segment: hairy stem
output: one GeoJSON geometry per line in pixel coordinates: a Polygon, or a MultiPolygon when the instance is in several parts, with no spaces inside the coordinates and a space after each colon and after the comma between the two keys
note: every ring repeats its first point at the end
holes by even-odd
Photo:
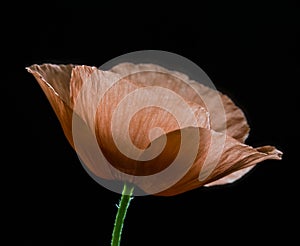
{"type": "Polygon", "coordinates": [[[126,216],[127,210],[129,206],[131,199],[132,201],[133,188],[128,187],[127,183],[126,185],[125,183],[124,185],[121,198],[119,203],[118,208],[117,214],[115,220],[113,231],[112,235],[111,246],[120,246],[121,236],[124,223],[124,220],[126,216]]]}

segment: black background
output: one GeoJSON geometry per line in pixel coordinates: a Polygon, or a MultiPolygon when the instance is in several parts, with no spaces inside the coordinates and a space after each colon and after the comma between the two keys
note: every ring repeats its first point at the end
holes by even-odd
{"type": "Polygon", "coordinates": [[[133,51],[150,49],[163,50],[179,54],[198,64],[209,76],[219,90],[227,94],[245,111],[251,130],[247,143],[253,146],[272,144],[284,152],[282,161],[266,161],[258,165],[244,178],[233,184],[221,187],[196,189],[174,197],[160,197],[150,196],[134,198],[128,212],[121,245],[198,245],[224,243],[236,245],[251,243],[293,242],[297,236],[295,230],[299,221],[299,204],[296,200],[299,195],[297,179],[297,152],[299,133],[297,129],[299,69],[299,29],[298,8],[290,3],[219,5],[214,6],[173,4],[168,6],[151,3],[135,6],[84,2],[67,4],[40,1],[40,3],[12,4],[2,9],[1,23],[2,29],[2,131],[4,145],[2,167],[3,184],[2,188],[3,218],[10,244],[27,245],[109,245],[119,195],[107,190],[91,179],[83,169],[74,151],[65,138],[52,108],[32,75],[26,72],[25,67],[35,63],[71,63],[98,66],[115,57],[133,51]]]}

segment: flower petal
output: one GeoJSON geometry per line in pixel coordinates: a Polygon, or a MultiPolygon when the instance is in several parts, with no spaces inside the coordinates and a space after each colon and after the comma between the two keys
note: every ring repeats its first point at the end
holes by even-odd
{"type": "Polygon", "coordinates": [[[250,129],[245,116],[241,109],[235,105],[233,101],[227,96],[217,91],[196,82],[191,82],[196,90],[201,94],[209,108],[208,110],[210,114],[211,124],[212,129],[218,132],[224,132],[224,125],[226,128],[226,134],[236,139],[241,142],[245,142],[245,141],[248,136],[250,129]],[[224,118],[222,110],[219,106],[215,105],[218,103],[219,98],[221,98],[224,107],[225,113],[226,124],[222,123],[224,118]]]}
{"type": "Polygon", "coordinates": [[[195,89],[191,85],[190,87],[190,82],[187,76],[178,72],[168,70],[160,66],[153,64],[140,64],[126,63],[122,63],[115,66],[109,70],[121,75],[122,77],[140,84],[146,86],[159,86],[170,89],[182,97],[187,101],[192,101],[190,102],[196,103],[205,108],[205,104],[195,89]]]}
{"type": "Polygon", "coordinates": [[[32,73],[34,76],[38,81],[40,85],[42,84],[46,84],[52,91],[55,95],[61,98],[65,103],[69,104],[70,87],[70,83],[71,73],[74,66],[73,64],[65,65],[44,64],[40,65],[35,64],[27,68],[28,72],[32,73]]]}
{"type": "Polygon", "coordinates": [[[197,82],[189,79],[187,75],[174,71],[168,70],[158,65],[152,64],[144,64],[122,63],[112,68],[111,71],[118,73],[123,76],[124,76],[130,80],[133,80],[146,85],[159,85],[171,89],[187,100],[197,103],[206,109],[210,113],[211,126],[215,131],[222,132],[226,129],[228,135],[242,142],[244,142],[248,135],[249,131],[249,127],[245,116],[241,109],[239,109],[229,97],[215,90],[197,82]],[[224,109],[226,115],[224,117],[224,109]]]}
{"type": "Polygon", "coordinates": [[[224,177],[245,168],[251,167],[256,164],[265,160],[270,159],[280,160],[283,153],[272,146],[266,146],[255,148],[244,144],[229,136],[225,136],[225,143],[221,144],[217,141],[213,141],[216,134],[217,136],[216,140],[220,137],[224,137],[222,133],[217,133],[212,130],[211,131],[203,128],[199,129],[200,135],[200,139],[199,150],[197,158],[193,165],[184,177],[180,181],[170,188],[156,195],[169,196],[179,194],[192,189],[197,188],[223,178],[224,177]],[[208,159],[215,156],[215,155],[209,155],[210,152],[217,155],[220,150],[222,151],[216,160],[208,159]]]}
{"type": "Polygon", "coordinates": [[[72,68],[73,68],[73,65],[60,65],[45,64],[41,65],[33,65],[26,68],[28,72],[32,74],[35,78],[44,92],[52,107],[59,120],[65,135],[72,146],[73,146],[72,133],[72,116],[73,112],[70,107],[69,92],[69,86],[72,68]]]}
{"type": "Polygon", "coordinates": [[[241,178],[256,166],[254,165],[242,169],[232,173],[220,179],[218,179],[215,181],[206,184],[204,185],[208,187],[218,185],[222,185],[235,182],[237,180],[241,178]]]}
{"type": "Polygon", "coordinates": [[[209,128],[209,117],[206,110],[205,110],[197,104],[187,102],[172,91],[158,86],[147,87],[121,78],[118,74],[108,71],[103,71],[85,66],[76,66],[73,70],[71,82],[71,95],[74,106],[74,111],[88,124],[90,129],[95,129],[95,136],[97,137],[99,145],[104,154],[111,164],[128,173],[134,173],[136,169],[136,162],[144,150],[149,144],[151,140],[171,131],[189,126],[209,128]]]}
{"type": "MultiPolygon", "coordinates": [[[[131,159],[137,159],[148,145],[152,139],[169,132],[182,128],[190,126],[201,126],[206,127],[209,123],[207,112],[198,106],[188,104],[174,93],[173,91],[169,91],[160,87],[138,87],[126,81],[114,85],[102,98],[97,111],[96,126],[96,132],[100,145],[104,148],[114,146],[125,155],[131,159]]],[[[120,155],[117,154],[118,151],[114,151],[110,154],[119,162],[120,155]],[[119,156],[118,160],[115,156],[119,156]]],[[[124,165],[129,165],[123,160],[124,165]]]]}

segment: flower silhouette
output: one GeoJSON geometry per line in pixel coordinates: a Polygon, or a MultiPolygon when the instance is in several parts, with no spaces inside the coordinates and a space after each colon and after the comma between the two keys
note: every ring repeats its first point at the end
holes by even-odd
{"type": "Polygon", "coordinates": [[[191,80],[184,74],[166,69],[160,66],[152,64],[142,64],[122,63],[105,72],[95,67],[80,65],[57,65],[51,64],[33,65],[26,68],[36,79],[49,101],[59,120],[66,138],[84,163],[93,174],[105,180],[132,182],[146,193],[167,196],[179,194],[198,187],[230,183],[240,178],[258,163],[268,159],[275,159],[280,160],[282,153],[273,146],[253,147],[246,145],[245,141],[249,133],[249,127],[243,111],[236,106],[230,98],[223,94],[198,82],[191,80]],[[170,168],[175,163],[177,163],[170,173],[159,180],[154,178],[145,180],[147,176],[151,177],[170,168]],[[104,160],[93,157],[98,148],[101,152],[105,160],[110,165],[103,165],[104,160]],[[75,139],[79,136],[85,143],[78,147],[75,139]],[[89,136],[94,136],[95,141],[91,143],[89,136]],[[74,118],[77,125],[76,133],[74,129],[74,118]],[[160,184],[163,188],[155,188],[160,184]]]}

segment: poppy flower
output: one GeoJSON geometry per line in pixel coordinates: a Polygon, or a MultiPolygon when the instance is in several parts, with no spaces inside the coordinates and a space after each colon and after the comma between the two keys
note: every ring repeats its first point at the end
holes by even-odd
{"type": "Polygon", "coordinates": [[[66,138],[84,163],[93,174],[105,180],[131,182],[137,186],[146,193],[167,196],[176,195],[203,186],[209,186],[230,183],[240,178],[258,163],[268,159],[280,160],[283,153],[272,146],[254,147],[246,145],[245,141],[249,133],[249,127],[244,113],[229,97],[214,89],[192,80],[184,74],[166,69],[158,65],[148,64],[121,63],[107,71],[103,71],[95,67],[80,65],[59,65],[51,64],[33,65],[26,68],[36,79],[49,101],[59,120],[66,138]],[[162,173],[173,167],[171,174],[157,178],[156,174],[162,173]],[[99,149],[103,155],[103,159],[95,158],[95,154],[99,149]],[[78,144],[77,138],[84,140],[84,144],[78,144]],[[147,176],[156,178],[146,180],[147,176]],[[91,142],[89,136],[95,136],[91,142]],[[77,128],[73,129],[76,122],[77,128]]]}

